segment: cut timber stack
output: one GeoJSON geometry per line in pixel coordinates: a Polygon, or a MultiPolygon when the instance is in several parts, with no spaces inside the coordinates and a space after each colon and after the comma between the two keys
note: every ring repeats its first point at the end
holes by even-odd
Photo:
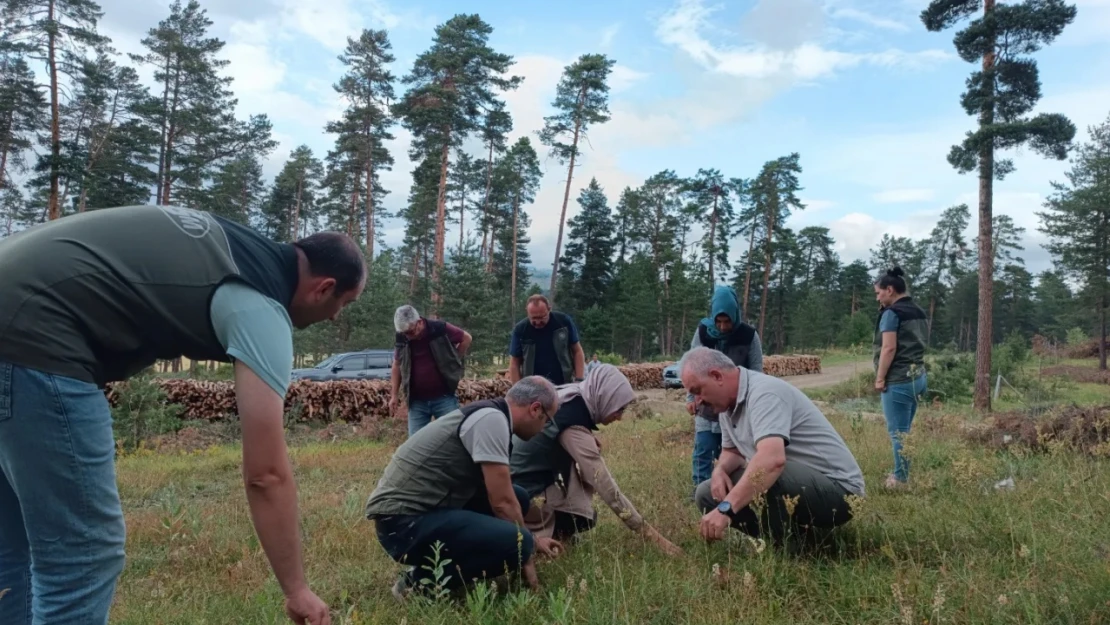
{"type": "MultiPolygon", "coordinates": [[[[323,382],[297,381],[291,384],[285,400],[285,410],[299,420],[356,422],[388,418],[389,380],[348,380],[323,382]]],[[[236,407],[233,383],[170,378],[154,378],[155,382],[165,391],[167,401],[182,406],[184,418],[212,420],[225,418],[235,414],[236,407]]],[[[503,396],[511,386],[507,379],[500,376],[494,379],[464,380],[458,390],[459,401],[464,405],[475,401],[503,396]]],[[[820,372],[820,358],[815,356],[772,356],[763,358],[765,372],[778,376],[820,372]]],[[[663,369],[673,363],[632,364],[619,367],[636,390],[662,388],[663,369]]],[[[109,385],[107,397],[114,406],[119,402],[119,385],[109,385]]]]}
{"type": "Polygon", "coordinates": [[[768,375],[783,377],[821,373],[821,362],[819,356],[805,355],[792,355],[788,356],[764,356],[763,361],[763,372],[768,375]]]}

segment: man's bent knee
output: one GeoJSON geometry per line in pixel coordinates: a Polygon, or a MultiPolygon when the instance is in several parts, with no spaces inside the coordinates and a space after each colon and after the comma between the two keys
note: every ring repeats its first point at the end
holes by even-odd
{"type": "Polygon", "coordinates": [[[711,491],[711,480],[706,480],[699,484],[695,492],[695,503],[704,514],[715,508],[719,503],[714,498],[711,491]]]}

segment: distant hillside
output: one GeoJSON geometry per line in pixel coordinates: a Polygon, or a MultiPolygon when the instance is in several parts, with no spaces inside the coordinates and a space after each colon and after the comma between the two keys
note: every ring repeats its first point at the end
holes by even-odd
{"type": "Polygon", "coordinates": [[[550,268],[540,268],[530,267],[531,275],[530,283],[537,286],[538,286],[546,293],[549,289],[552,272],[550,268]]]}

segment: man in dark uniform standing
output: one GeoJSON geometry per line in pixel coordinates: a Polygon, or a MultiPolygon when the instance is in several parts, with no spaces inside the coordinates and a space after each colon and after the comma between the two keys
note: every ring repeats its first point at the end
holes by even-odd
{"type": "Polygon", "coordinates": [[[111,411],[102,390],[104,383],[127,379],[161,359],[181,358],[234,362],[235,390],[242,431],[244,485],[255,528],[283,592],[288,616],[297,623],[330,624],[329,607],[310,590],[303,571],[296,487],[284,440],[283,409],[292,363],[292,330],[334,318],[363,292],[366,268],[360,249],[348,236],[332,232],[318,233],[292,244],[275,243],[245,227],[200,211],[170,206],[128,206],[80,214],[30,228],[0,242],[0,464],[0,590],[0,623],[7,625],[106,623],[118,577],[124,566],[125,525],[116,483],[111,411]]]}

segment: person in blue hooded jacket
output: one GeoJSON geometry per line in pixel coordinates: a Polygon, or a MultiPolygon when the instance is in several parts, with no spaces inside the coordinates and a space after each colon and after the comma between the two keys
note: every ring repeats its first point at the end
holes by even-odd
{"type": "MultiPolygon", "coordinates": [[[[739,299],[734,289],[727,286],[717,286],[712,297],[709,317],[701,320],[691,342],[691,349],[703,346],[723,352],[739,367],[762,373],[762,350],[759,335],[755,328],[743,322],[740,317],[739,299]]],[[[695,440],[692,464],[694,487],[711,478],[714,463],[721,452],[722,436],[717,414],[707,406],[695,406],[693,395],[687,394],[687,411],[695,417],[695,440]]]]}

